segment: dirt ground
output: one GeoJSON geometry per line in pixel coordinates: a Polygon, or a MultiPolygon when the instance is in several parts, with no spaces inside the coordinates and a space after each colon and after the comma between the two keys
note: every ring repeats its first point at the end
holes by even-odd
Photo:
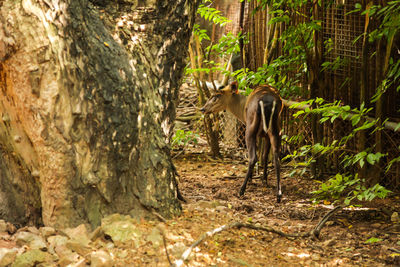
{"type": "MultiPolygon", "coordinates": [[[[385,200],[378,200],[372,203],[364,203],[362,208],[345,209],[336,213],[327,223],[322,230],[318,241],[307,238],[297,238],[293,240],[271,233],[242,228],[227,230],[206,239],[192,254],[186,266],[375,266],[400,265],[400,224],[391,222],[391,215],[400,208],[398,197],[394,196],[385,200]],[[371,238],[379,238],[377,243],[365,243],[371,238]]],[[[246,160],[236,160],[229,157],[216,161],[208,157],[206,153],[195,152],[178,155],[174,162],[180,175],[180,189],[189,202],[183,204],[184,214],[173,222],[175,226],[190,234],[190,238],[183,241],[187,247],[204,233],[223,225],[238,221],[262,226],[267,225],[288,233],[310,231],[333,206],[329,203],[312,205],[310,192],[317,188],[317,183],[306,177],[287,177],[291,167],[282,166],[282,181],[284,197],[281,203],[276,203],[276,184],[274,171],[270,167],[268,188],[263,187],[260,179],[255,179],[249,184],[243,197],[237,196],[247,169],[246,160]]]]}
{"type": "Polygon", "coordinates": [[[159,215],[158,219],[151,221],[139,220],[126,216],[117,214],[111,215],[102,221],[102,225],[90,233],[85,224],[72,229],[61,229],[26,227],[17,230],[3,221],[0,229],[0,266],[69,266],[79,267],[90,266],[94,267],[125,266],[196,266],[280,266],[400,266],[400,224],[395,212],[400,211],[399,197],[394,195],[387,199],[364,204],[362,208],[345,209],[334,214],[322,229],[319,239],[303,238],[290,239],[274,233],[244,228],[232,228],[210,236],[204,236],[207,232],[235,222],[247,223],[259,227],[270,227],[288,233],[308,232],[314,228],[325,214],[334,208],[330,203],[315,205],[311,204],[311,192],[317,187],[317,183],[306,176],[300,177],[288,177],[291,168],[283,163],[282,170],[283,199],[281,203],[276,202],[274,171],[270,168],[268,188],[263,187],[259,178],[250,183],[243,198],[237,195],[247,169],[244,151],[224,153],[224,160],[214,160],[207,155],[208,148],[204,145],[197,145],[190,151],[177,151],[173,153],[175,165],[179,174],[179,186],[188,203],[182,203],[183,211],[181,216],[166,220],[159,215]],[[203,236],[207,237],[195,247],[184,262],[179,265],[179,260],[188,248],[203,236]],[[371,238],[377,238],[371,243],[365,242],[371,238]]]}

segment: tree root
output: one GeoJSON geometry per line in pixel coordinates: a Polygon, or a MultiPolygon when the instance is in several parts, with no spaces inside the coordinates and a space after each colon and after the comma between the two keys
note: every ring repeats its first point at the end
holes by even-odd
{"type": "Polygon", "coordinates": [[[188,258],[193,249],[206,239],[207,237],[211,237],[217,233],[233,228],[247,228],[255,230],[264,231],[277,234],[292,240],[296,238],[302,238],[306,237],[315,238],[319,238],[320,232],[323,227],[332,215],[336,212],[344,208],[346,206],[337,206],[326,214],[311,231],[291,234],[292,233],[286,233],[268,226],[257,226],[248,223],[236,222],[222,226],[212,230],[205,233],[188,248],[184,252],[179,259],[174,262],[171,266],[176,267],[181,267],[188,258]]]}

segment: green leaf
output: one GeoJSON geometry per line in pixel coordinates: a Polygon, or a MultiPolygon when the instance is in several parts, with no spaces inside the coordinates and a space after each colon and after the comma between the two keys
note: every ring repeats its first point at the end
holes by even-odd
{"type": "Polygon", "coordinates": [[[374,165],[376,161],[376,159],[375,154],[369,153],[371,154],[368,154],[366,158],[368,163],[372,165],[374,165]]]}
{"type": "Polygon", "coordinates": [[[351,120],[352,124],[352,126],[354,126],[358,124],[360,122],[361,118],[360,116],[353,116],[351,120]]]}
{"type": "Polygon", "coordinates": [[[362,169],[365,163],[364,159],[362,159],[364,158],[360,159],[359,164],[362,169]]]}
{"type": "Polygon", "coordinates": [[[363,243],[370,244],[371,244],[383,241],[383,239],[374,237],[372,237],[370,238],[363,243]]]}
{"type": "Polygon", "coordinates": [[[355,129],[354,131],[359,131],[368,129],[375,125],[375,121],[372,122],[366,123],[365,123],[361,126],[355,129]]]}
{"type": "Polygon", "coordinates": [[[398,123],[394,130],[394,131],[398,131],[400,128],[400,123],[398,123]]]}

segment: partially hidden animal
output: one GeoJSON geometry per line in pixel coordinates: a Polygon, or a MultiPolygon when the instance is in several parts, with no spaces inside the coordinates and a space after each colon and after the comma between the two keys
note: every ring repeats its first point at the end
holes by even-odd
{"type": "Polygon", "coordinates": [[[277,202],[280,202],[282,197],[282,191],[280,179],[280,148],[281,144],[280,127],[280,116],[283,106],[282,100],[276,90],[272,87],[268,85],[261,85],[255,88],[252,93],[248,96],[243,95],[238,93],[238,83],[235,81],[225,87],[220,89],[212,96],[201,109],[204,114],[216,113],[226,109],[230,112],[246,125],[245,138],[249,160],[247,173],[238,195],[242,196],[245,192],[248,181],[252,179],[253,171],[255,165],[257,161],[257,155],[256,151],[257,137],[259,136],[265,139],[265,148],[263,157],[264,163],[263,184],[267,187],[267,173],[268,157],[271,146],[273,153],[273,161],[275,169],[277,181],[277,202]]]}

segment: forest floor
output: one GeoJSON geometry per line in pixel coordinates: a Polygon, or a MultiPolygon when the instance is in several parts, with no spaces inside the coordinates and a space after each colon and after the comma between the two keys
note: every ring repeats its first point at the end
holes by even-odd
{"type": "MultiPolygon", "coordinates": [[[[399,198],[394,196],[385,200],[377,200],[371,203],[364,203],[362,208],[344,209],[334,214],[321,231],[319,239],[301,238],[289,239],[276,234],[243,228],[227,230],[211,237],[201,244],[188,262],[188,266],[360,266],[375,266],[400,265],[400,225],[391,221],[391,215],[400,208],[399,198]],[[369,238],[375,238],[379,242],[365,243],[369,238]]],[[[176,225],[195,240],[205,232],[236,221],[262,226],[269,226],[287,233],[307,232],[313,229],[324,215],[334,208],[330,203],[312,205],[310,192],[318,188],[318,183],[308,178],[300,177],[287,177],[291,167],[282,166],[282,183],[284,196],[281,203],[276,202],[276,188],[275,173],[270,166],[268,188],[263,187],[260,179],[254,179],[248,186],[244,196],[239,197],[238,193],[247,169],[246,161],[239,161],[229,158],[215,162],[204,153],[192,153],[179,156],[175,161],[180,177],[180,188],[189,203],[183,204],[184,215],[176,220],[176,225]]],[[[191,243],[185,240],[186,246],[191,243]]]]}
{"type": "Polygon", "coordinates": [[[290,239],[274,233],[244,228],[231,228],[207,237],[191,251],[186,261],[179,265],[179,260],[184,252],[207,232],[235,222],[247,223],[260,227],[270,227],[288,233],[308,232],[314,228],[325,214],[334,208],[327,202],[317,205],[312,205],[310,192],[317,189],[318,183],[306,177],[288,177],[291,168],[283,164],[282,171],[283,198],[281,203],[276,202],[276,184],[274,171],[270,167],[268,188],[263,187],[259,178],[255,178],[248,186],[244,196],[239,197],[238,192],[247,169],[246,161],[242,156],[245,151],[237,151],[235,155],[226,153],[224,160],[214,160],[207,155],[208,147],[196,145],[197,150],[174,152],[174,162],[179,174],[179,186],[188,203],[182,203],[183,212],[181,216],[166,220],[159,216],[159,220],[151,221],[138,220],[118,214],[112,215],[104,219],[100,228],[90,232],[87,226],[83,225],[70,229],[61,229],[26,227],[16,230],[9,224],[4,222],[0,223],[0,267],[12,262],[13,266],[94,266],[170,266],[174,263],[178,266],[389,266],[400,266],[400,224],[392,222],[393,213],[400,210],[400,202],[395,195],[387,199],[364,204],[362,208],[344,209],[335,213],[323,227],[318,239],[312,239],[307,237],[290,239]],[[371,238],[377,238],[371,243],[365,242],[371,238]]]}

